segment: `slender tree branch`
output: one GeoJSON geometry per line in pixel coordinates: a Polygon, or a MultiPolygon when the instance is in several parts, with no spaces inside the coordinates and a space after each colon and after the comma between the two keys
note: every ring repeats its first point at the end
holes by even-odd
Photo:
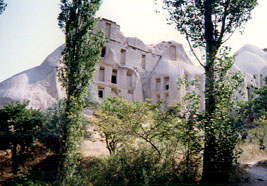
{"type": "Polygon", "coordinates": [[[227,30],[226,27],[226,20],[228,13],[228,8],[230,4],[231,0],[227,0],[224,7],[224,13],[222,19],[222,25],[220,35],[217,41],[220,43],[221,43],[226,30],[227,30]]]}
{"type": "Polygon", "coordinates": [[[193,54],[196,59],[200,65],[204,68],[205,66],[198,57],[194,50],[194,48],[193,48],[189,39],[186,33],[186,39],[191,51],[192,51],[193,54]]]}

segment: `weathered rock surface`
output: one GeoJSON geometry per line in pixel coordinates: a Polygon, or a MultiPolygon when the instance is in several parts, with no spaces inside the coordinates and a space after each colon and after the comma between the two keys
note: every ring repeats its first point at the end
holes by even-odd
{"type": "MultiPolygon", "coordinates": [[[[109,20],[103,19],[97,26],[106,33],[108,41],[104,49],[100,63],[97,67],[93,83],[89,88],[94,100],[99,101],[108,96],[120,96],[125,98],[130,101],[143,101],[148,98],[155,103],[161,100],[167,103],[167,105],[175,104],[186,92],[197,88],[202,98],[202,103],[204,103],[204,71],[202,67],[193,64],[187,55],[182,45],[173,41],[164,41],[155,45],[146,45],[140,39],[132,37],[125,37],[120,31],[120,26],[109,20]],[[179,78],[190,80],[197,79],[201,82],[198,86],[184,87],[177,88],[177,83],[179,78]]],[[[30,107],[44,110],[53,105],[59,99],[63,97],[63,91],[57,78],[57,69],[63,48],[63,45],[48,56],[41,65],[18,74],[0,83],[0,106],[16,101],[28,101],[30,107]]],[[[264,85],[264,78],[267,77],[267,52],[251,45],[246,45],[235,54],[236,60],[232,71],[240,71],[246,75],[244,91],[247,95],[241,99],[248,99],[249,95],[247,87],[255,86],[259,87],[264,85]]]]}
{"type": "Polygon", "coordinates": [[[63,46],[61,46],[48,56],[45,60],[41,65],[25,71],[18,74],[0,83],[0,106],[3,106],[5,104],[18,101],[21,102],[29,102],[29,106],[33,108],[41,109],[45,109],[52,106],[62,95],[57,78],[56,74],[59,59],[60,59],[62,49],[63,51],[63,46]]]}

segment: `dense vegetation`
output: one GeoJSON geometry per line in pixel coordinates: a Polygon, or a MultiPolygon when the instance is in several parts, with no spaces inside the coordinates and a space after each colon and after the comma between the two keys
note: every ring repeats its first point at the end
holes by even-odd
{"type": "MultiPolygon", "coordinates": [[[[85,103],[88,92],[88,86],[100,56],[100,49],[103,44],[103,33],[96,33],[95,26],[97,20],[95,14],[100,5],[100,0],[62,0],[59,18],[59,25],[63,30],[66,36],[66,43],[59,75],[63,86],[66,91],[66,99],[58,103],[56,107],[44,112],[27,108],[27,104],[16,103],[8,105],[0,109],[0,142],[2,175],[11,169],[4,184],[9,185],[151,185],[156,184],[160,185],[197,184],[201,181],[208,183],[215,183],[230,182],[237,171],[241,151],[249,144],[257,145],[258,150],[266,153],[266,124],[264,120],[267,118],[267,86],[257,90],[255,98],[249,102],[239,103],[237,96],[243,81],[242,74],[231,72],[233,60],[227,47],[221,47],[225,39],[250,18],[250,13],[256,4],[256,0],[243,1],[239,0],[202,0],[196,1],[176,0],[164,0],[166,7],[170,14],[170,20],[176,24],[178,30],[182,32],[193,47],[203,47],[206,52],[206,64],[201,63],[206,71],[206,85],[205,89],[206,103],[206,111],[201,111],[199,93],[193,90],[175,105],[166,108],[164,103],[152,104],[148,101],[141,103],[137,102],[129,103],[121,98],[108,98],[101,103],[95,106],[85,103]],[[110,153],[105,157],[92,157],[85,159],[80,155],[80,144],[84,137],[84,128],[94,128],[95,133],[100,135],[110,153]],[[94,109],[93,118],[85,118],[83,110],[87,105],[94,109]]],[[[0,0],[0,14],[5,6],[0,0]]],[[[179,86],[184,86],[182,79],[179,86]]]]}
{"type": "MultiPolygon", "coordinates": [[[[242,29],[244,25],[251,17],[251,12],[257,4],[257,0],[183,0],[164,0],[164,7],[169,14],[168,20],[175,25],[178,31],[185,36],[192,51],[195,55],[196,58],[205,71],[205,141],[203,159],[203,167],[202,182],[227,182],[230,172],[225,170],[225,167],[229,167],[229,158],[233,160],[233,152],[229,149],[223,152],[223,156],[221,157],[220,146],[224,139],[222,138],[218,138],[218,132],[222,134],[219,123],[224,122],[224,117],[220,117],[220,122],[217,117],[222,114],[220,110],[222,101],[220,99],[221,93],[217,91],[216,87],[220,82],[216,68],[221,60],[217,60],[223,45],[232,35],[237,29],[242,29]],[[204,62],[198,58],[193,48],[199,48],[204,54],[204,62]],[[224,156],[228,156],[225,160],[224,156]]],[[[235,122],[228,121],[225,122],[233,126],[235,122]]],[[[223,113],[225,117],[227,113],[223,113]]]]}
{"type": "MultiPolygon", "coordinates": [[[[148,102],[142,103],[136,102],[132,104],[121,98],[108,98],[95,108],[94,119],[90,121],[90,125],[96,133],[100,134],[108,149],[111,155],[104,157],[94,157],[81,160],[79,167],[80,181],[81,185],[85,185],[90,183],[94,185],[113,185],[120,184],[129,185],[133,184],[144,185],[159,184],[163,185],[193,183],[199,182],[201,178],[202,154],[204,145],[203,118],[203,113],[199,110],[200,102],[197,94],[189,94],[184,99],[182,103],[168,108],[163,111],[161,103],[154,105],[148,102]]],[[[23,161],[13,161],[13,156],[11,158],[6,157],[6,161],[1,161],[1,165],[6,168],[16,165],[20,172],[13,172],[13,176],[17,175],[18,177],[5,183],[8,185],[22,184],[45,185],[53,183],[57,180],[56,174],[59,166],[60,154],[59,150],[61,145],[64,104],[62,103],[45,113],[39,111],[26,108],[26,104],[21,104],[17,103],[13,105],[8,105],[0,110],[1,116],[1,127],[9,128],[13,138],[7,138],[2,132],[0,136],[6,142],[2,143],[1,150],[7,151],[13,147],[14,136],[20,137],[19,143],[17,147],[27,144],[27,151],[23,151],[19,150],[14,157],[23,161]],[[15,126],[19,126],[25,129],[22,136],[20,130],[12,130],[15,126]],[[23,143],[24,136],[29,136],[30,143],[23,143]],[[34,164],[28,164],[29,161],[34,164]]],[[[226,140],[238,139],[238,145],[234,147],[229,146],[229,148],[234,148],[238,156],[242,149],[241,162],[251,158],[255,157],[261,153],[266,155],[266,124],[257,121],[253,128],[244,126],[244,130],[240,130],[239,126],[224,125],[219,117],[220,125],[226,127],[223,132],[228,132],[226,137],[220,134],[220,137],[226,140]],[[233,127],[238,130],[239,137],[228,135],[232,134],[233,127]],[[253,152],[248,151],[253,145],[253,152]]],[[[235,144],[225,141],[221,146],[223,150],[227,150],[224,145],[235,144]]],[[[266,94],[258,96],[257,98],[266,102],[266,94]]],[[[263,111],[265,104],[261,109],[265,116],[267,116],[267,110],[263,111]]],[[[83,123],[88,123],[88,119],[84,118],[83,123]]],[[[237,171],[233,168],[232,175],[237,171]]],[[[267,89],[265,87],[260,90],[267,89]]]]}
{"type": "Polygon", "coordinates": [[[96,65],[100,59],[100,53],[103,43],[102,34],[96,32],[96,21],[95,14],[100,5],[100,0],[94,0],[90,1],[86,0],[61,0],[61,12],[58,18],[60,28],[65,32],[65,48],[62,54],[63,58],[59,76],[62,84],[66,92],[66,103],[63,117],[64,123],[62,132],[63,138],[61,147],[62,161],[61,170],[59,176],[59,183],[62,185],[77,185],[79,181],[79,174],[77,173],[79,165],[80,154],[79,153],[79,147],[83,134],[83,128],[81,119],[83,115],[83,109],[85,105],[88,92],[89,83],[92,79],[94,70],[96,65]]]}

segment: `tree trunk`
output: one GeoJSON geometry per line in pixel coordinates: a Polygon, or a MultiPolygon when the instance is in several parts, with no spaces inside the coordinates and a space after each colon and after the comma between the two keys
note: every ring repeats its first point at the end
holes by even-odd
{"type": "Polygon", "coordinates": [[[213,0],[205,0],[204,5],[205,13],[204,11],[205,23],[205,30],[206,52],[206,56],[205,77],[206,75],[205,84],[205,126],[204,124],[205,130],[205,139],[203,159],[203,166],[202,181],[207,183],[211,183],[220,182],[222,178],[218,169],[217,153],[218,147],[213,127],[213,120],[212,120],[216,106],[215,89],[215,58],[219,48],[220,44],[215,41],[214,34],[214,26],[212,20],[213,7],[212,6],[213,0]]]}
{"type": "Polygon", "coordinates": [[[203,158],[203,168],[202,181],[205,182],[212,183],[217,182],[219,178],[220,180],[220,176],[218,173],[216,163],[216,139],[214,135],[214,134],[212,119],[216,104],[214,90],[214,80],[215,82],[214,73],[214,65],[215,49],[213,52],[211,47],[207,49],[207,57],[206,61],[207,61],[205,69],[206,80],[205,85],[205,120],[206,118],[205,125],[205,142],[203,158]]]}

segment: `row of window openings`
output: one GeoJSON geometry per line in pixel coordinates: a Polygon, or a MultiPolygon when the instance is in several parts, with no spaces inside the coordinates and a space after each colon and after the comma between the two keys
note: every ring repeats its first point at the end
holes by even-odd
{"type": "MultiPolygon", "coordinates": [[[[121,49],[120,53],[121,53],[120,63],[121,65],[125,65],[126,63],[126,51],[125,49],[121,49]]],[[[141,66],[145,71],[146,65],[146,55],[142,55],[141,58],[141,66]]],[[[106,53],[106,47],[103,47],[101,53],[101,57],[105,57],[106,53]]]]}
{"type": "MultiPolygon", "coordinates": [[[[168,77],[164,77],[164,90],[169,90],[170,88],[170,78],[168,77]]],[[[160,90],[161,88],[161,78],[157,78],[156,81],[156,90],[160,90]]]]}
{"type": "MultiPolygon", "coordinates": [[[[133,84],[133,76],[132,72],[128,71],[127,72],[127,83],[128,87],[132,88],[133,84]]],[[[111,83],[116,84],[117,84],[117,78],[118,72],[115,68],[114,70],[113,68],[111,78],[111,83]]],[[[100,81],[104,82],[105,80],[105,69],[104,67],[100,67],[99,74],[99,81],[100,81]]]]}
{"type": "MultiPolygon", "coordinates": [[[[126,63],[126,51],[125,49],[121,49],[120,54],[121,52],[121,56],[120,61],[121,65],[125,65],[126,63]]],[[[171,59],[176,60],[176,47],[174,46],[172,47],[171,48],[170,53],[171,59]]],[[[146,55],[143,54],[141,57],[141,66],[145,71],[146,65],[146,55]]],[[[101,57],[105,57],[106,53],[106,47],[103,47],[101,53],[101,57]]]]}
{"type": "MultiPolygon", "coordinates": [[[[104,98],[104,96],[105,88],[101,87],[98,87],[98,97],[100,98],[104,98]]],[[[134,91],[132,90],[128,90],[128,94],[131,95],[135,94],[134,93],[134,91]]]]}
{"type": "MultiPolygon", "coordinates": [[[[104,67],[100,67],[99,74],[99,81],[100,81],[104,82],[105,80],[105,68],[104,67]]],[[[112,71],[111,79],[111,83],[116,84],[117,84],[117,71],[118,70],[114,69],[112,71]]]]}
{"type": "MultiPolygon", "coordinates": [[[[125,49],[121,49],[120,54],[121,52],[120,63],[121,65],[125,65],[126,63],[126,51],[125,49]]],[[[172,60],[176,60],[176,48],[175,46],[171,46],[170,49],[170,55],[172,60]]],[[[142,55],[141,58],[141,65],[142,69],[144,69],[145,71],[146,67],[146,55],[142,55]]],[[[103,47],[101,53],[101,57],[105,57],[106,53],[106,47],[103,47]]]]}
{"type": "MultiPolygon", "coordinates": [[[[164,77],[164,88],[162,89],[167,90],[171,89],[170,88],[170,78],[168,77],[164,77]]],[[[161,78],[157,78],[156,81],[156,90],[161,90],[161,78]]],[[[189,89],[189,82],[187,74],[185,77],[185,85],[186,89],[189,89]]],[[[201,82],[198,82],[201,80],[197,80],[195,83],[196,88],[199,88],[200,90],[201,86],[201,82]]]]}
{"type": "MultiPolygon", "coordinates": [[[[176,46],[172,46],[174,45],[170,46],[170,56],[172,60],[176,60],[176,46]]],[[[111,35],[111,23],[106,23],[106,27],[105,30],[106,34],[106,38],[110,39],[111,35]]],[[[125,64],[126,54],[126,50],[122,49],[121,52],[122,55],[121,60],[121,64],[125,64]]],[[[142,66],[144,70],[145,68],[145,63],[143,67],[143,58],[145,58],[145,55],[142,55],[142,66]]],[[[104,57],[105,52],[102,51],[102,57],[104,57]]]]}
{"type": "MultiPolygon", "coordinates": [[[[121,57],[120,61],[121,65],[125,65],[126,63],[126,51],[125,49],[121,49],[121,57]]],[[[109,38],[111,37],[111,23],[106,23],[105,34],[106,32],[106,37],[109,38]]],[[[145,55],[142,55],[142,68],[145,69],[145,65],[146,57],[145,55]]],[[[102,48],[101,57],[105,57],[106,51],[106,47],[104,47],[102,48]]]]}

